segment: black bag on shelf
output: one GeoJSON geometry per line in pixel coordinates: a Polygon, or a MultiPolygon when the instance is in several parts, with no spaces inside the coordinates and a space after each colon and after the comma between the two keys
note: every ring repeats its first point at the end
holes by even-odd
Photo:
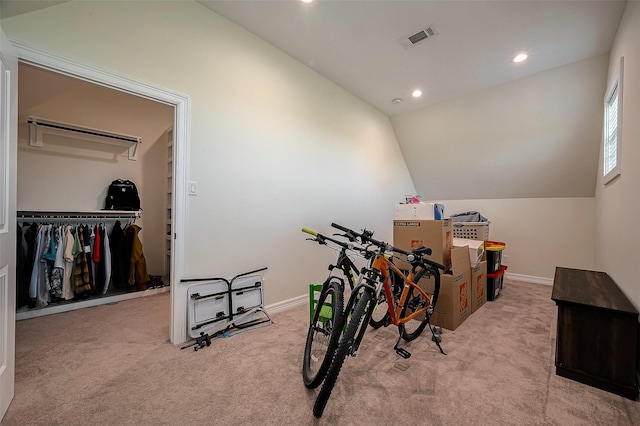
{"type": "Polygon", "coordinates": [[[105,210],[120,210],[135,211],[140,210],[140,199],[136,185],[130,180],[118,179],[111,182],[109,186],[105,203],[105,210]]]}

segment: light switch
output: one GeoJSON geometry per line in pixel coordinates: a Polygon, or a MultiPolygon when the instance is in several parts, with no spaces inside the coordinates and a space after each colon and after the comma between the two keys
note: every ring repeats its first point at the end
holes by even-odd
{"type": "Polygon", "coordinates": [[[197,182],[193,181],[189,181],[188,186],[188,194],[192,196],[196,196],[197,194],[197,182]]]}

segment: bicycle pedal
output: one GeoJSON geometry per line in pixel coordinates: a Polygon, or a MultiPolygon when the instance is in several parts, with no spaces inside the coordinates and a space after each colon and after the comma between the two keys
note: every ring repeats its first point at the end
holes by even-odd
{"type": "Polygon", "coordinates": [[[407,359],[411,357],[411,353],[406,350],[402,348],[396,348],[395,350],[398,355],[405,359],[407,359]]]}

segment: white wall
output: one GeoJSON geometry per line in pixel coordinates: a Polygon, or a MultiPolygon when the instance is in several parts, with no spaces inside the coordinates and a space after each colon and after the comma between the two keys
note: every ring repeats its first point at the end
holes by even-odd
{"type": "Polygon", "coordinates": [[[594,230],[595,224],[595,199],[591,197],[585,198],[544,198],[476,200],[446,200],[438,201],[445,205],[445,214],[450,215],[470,211],[478,211],[490,221],[489,236],[491,240],[505,242],[506,248],[503,254],[503,262],[508,266],[507,273],[517,278],[551,284],[556,266],[589,269],[595,268],[594,250],[595,244],[594,230]]]}
{"type": "Polygon", "coordinates": [[[607,54],[546,71],[434,105],[395,116],[391,120],[418,192],[426,199],[475,199],[573,197],[593,197],[600,137],[602,114],[601,94],[605,85],[607,69],[607,54]]]}
{"type": "MultiPolygon", "coordinates": [[[[635,225],[640,217],[640,196],[638,190],[640,186],[640,122],[638,118],[640,110],[640,2],[630,0],[627,5],[611,50],[607,86],[612,82],[619,69],[620,56],[624,56],[623,119],[620,140],[622,170],[621,177],[604,187],[602,180],[602,151],[600,155],[596,188],[596,262],[599,269],[607,272],[632,301],[636,307],[640,310],[640,283],[638,279],[638,250],[640,239],[640,233],[635,225]]],[[[604,102],[605,90],[601,94],[600,103],[604,102]]]]}
{"type": "Polygon", "coordinates": [[[275,48],[194,2],[69,2],[32,13],[4,19],[1,26],[10,37],[88,64],[113,71],[191,96],[190,179],[198,182],[199,195],[188,198],[185,276],[230,276],[251,269],[267,265],[265,299],[267,305],[305,294],[309,282],[325,277],[327,260],[334,257],[334,253],[306,242],[300,228],[305,226],[328,232],[332,220],[355,228],[366,227],[379,230],[378,237],[390,239],[395,202],[405,194],[415,191],[388,118],[275,48]]]}

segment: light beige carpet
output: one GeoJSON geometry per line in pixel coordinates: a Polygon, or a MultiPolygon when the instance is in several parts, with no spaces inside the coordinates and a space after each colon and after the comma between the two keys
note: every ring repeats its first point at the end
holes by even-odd
{"type": "Polygon", "coordinates": [[[384,425],[388,424],[415,425],[640,425],[640,403],[556,376],[554,364],[556,306],[550,299],[551,286],[506,281],[503,294],[477,311],[454,332],[444,331],[442,344],[448,356],[441,355],[427,333],[405,346],[413,355],[405,361],[392,351],[398,331],[393,327],[374,331],[369,329],[357,357],[347,359],[322,419],[313,419],[312,408],[318,391],[304,388],[300,371],[309,312],[305,306],[274,315],[275,324],[228,338],[215,339],[211,346],[197,352],[169,344],[169,293],[17,322],[16,329],[16,395],[1,424],[6,425],[135,425],[203,424],[208,425],[384,425]]]}

